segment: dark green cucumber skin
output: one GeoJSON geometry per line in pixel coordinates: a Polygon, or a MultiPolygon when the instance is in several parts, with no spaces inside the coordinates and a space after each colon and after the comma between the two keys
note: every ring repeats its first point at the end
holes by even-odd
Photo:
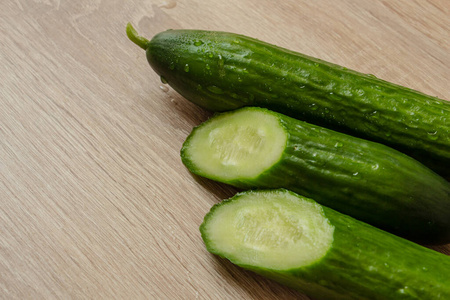
{"type": "MultiPolygon", "coordinates": [[[[285,188],[315,200],[320,203],[387,231],[414,241],[429,244],[445,244],[450,242],[450,183],[414,159],[385,145],[361,139],[304,122],[266,109],[251,107],[240,110],[256,110],[276,116],[287,133],[288,137],[285,149],[279,161],[269,169],[255,178],[247,179],[227,180],[205,173],[192,162],[186,153],[190,143],[190,137],[195,135],[196,127],[185,142],[181,150],[182,161],[192,173],[244,189],[265,188],[285,188]]],[[[214,118],[207,121],[212,122],[214,118]]]]}
{"type": "MultiPolygon", "coordinates": [[[[319,299],[378,299],[382,300],[393,299],[450,299],[450,258],[443,254],[429,249],[376,228],[329,208],[323,206],[323,210],[330,223],[335,227],[333,244],[325,256],[320,260],[309,266],[280,271],[247,265],[240,266],[291,287],[302,291],[312,297],[319,299]]],[[[204,230],[209,219],[214,217],[214,211],[218,206],[226,205],[232,201],[238,201],[239,194],[234,197],[217,204],[205,217],[204,223],[200,227],[205,244],[210,252],[225,258],[220,251],[209,246],[210,238],[204,230]]]]}
{"type": "Polygon", "coordinates": [[[256,106],[268,108],[308,122],[388,145],[415,158],[446,178],[450,178],[450,102],[443,100],[351,70],[244,36],[230,33],[193,30],[170,30],[158,34],[149,42],[146,52],[148,61],[154,70],[168,82],[170,86],[186,98],[204,108],[213,111],[226,111],[245,106],[256,106]]]}

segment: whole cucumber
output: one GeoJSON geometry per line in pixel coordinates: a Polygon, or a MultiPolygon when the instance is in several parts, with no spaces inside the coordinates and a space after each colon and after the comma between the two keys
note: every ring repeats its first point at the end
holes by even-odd
{"type": "Polygon", "coordinates": [[[423,300],[450,299],[450,257],[418,245],[385,232],[326,207],[318,204],[312,200],[286,190],[264,190],[243,192],[214,206],[205,217],[200,229],[202,237],[209,252],[227,259],[237,265],[299,290],[316,299],[378,299],[383,300],[396,299],[410,299],[423,300]]]}
{"type": "Polygon", "coordinates": [[[263,188],[286,188],[367,223],[412,240],[432,244],[450,243],[450,183],[414,159],[385,145],[361,139],[314,125],[263,108],[247,107],[218,114],[194,129],[184,143],[181,152],[182,161],[192,173],[244,189],[263,188]]]}
{"type": "Polygon", "coordinates": [[[157,34],[150,41],[138,35],[129,23],[127,29],[128,37],[146,51],[148,61],[158,75],[184,97],[202,107],[212,111],[226,111],[245,106],[256,106],[268,108],[308,122],[388,145],[417,159],[442,176],[450,179],[450,102],[381,80],[373,76],[364,74],[333,64],[279,47],[248,37],[231,33],[195,30],[170,30],[157,34]]]}

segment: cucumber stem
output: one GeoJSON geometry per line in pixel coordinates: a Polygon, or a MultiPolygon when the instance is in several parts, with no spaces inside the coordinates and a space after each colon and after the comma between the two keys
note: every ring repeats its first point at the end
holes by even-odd
{"type": "Polygon", "coordinates": [[[132,23],[128,23],[126,28],[126,32],[129,39],[133,42],[140,47],[145,50],[148,48],[149,40],[139,35],[132,25],[130,24],[132,23]]]}

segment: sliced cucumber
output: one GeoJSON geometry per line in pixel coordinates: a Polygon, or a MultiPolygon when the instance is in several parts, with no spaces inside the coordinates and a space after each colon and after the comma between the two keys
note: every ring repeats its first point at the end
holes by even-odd
{"type": "Polygon", "coordinates": [[[239,195],[239,202],[221,207],[203,228],[205,235],[215,237],[208,242],[209,249],[220,249],[221,253],[240,265],[250,265],[275,269],[287,269],[308,265],[323,257],[332,244],[334,227],[327,220],[320,205],[308,199],[300,201],[294,196],[283,191],[275,191],[262,193],[247,193],[239,195]]]}
{"type": "Polygon", "coordinates": [[[261,108],[250,107],[217,115],[193,130],[183,146],[181,153],[183,163],[195,174],[245,189],[256,188],[285,188],[314,199],[320,203],[391,232],[413,240],[429,243],[450,243],[450,183],[445,180],[412,158],[381,144],[367,141],[313,125],[261,108]]]}
{"type": "Polygon", "coordinates": [[[258,110],[245,110],[230,114],[223,114],[215,118],[214,122],[210,122],[198,128],[197,133],[186,143],[184,148],[194,169],[197,165],[197,170],[221,179],[230,180],[250,178],[258,176],[278,161],[283,153],[287,139],[287,134],[276,116],[269,114],[263,114],[258,110]]]}
{"type": "Polygon", "coordinates": [[[206,216],[200,228],[202,237],[209,252],[228,259],[235,264],[304,292],[310,296],[321,299],[450,299],[450,258],[445,255],[418,245],[373,227],[326,207],[321,206],[312,200],[286,190],[281,189],[243,192],[214,206],[206,216]]]}

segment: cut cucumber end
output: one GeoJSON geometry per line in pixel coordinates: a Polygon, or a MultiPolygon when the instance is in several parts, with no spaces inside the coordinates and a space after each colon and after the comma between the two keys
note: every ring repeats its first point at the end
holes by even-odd
{"type": "Polygon", "coordinates": [[[206,216],[204,221],[200,228],[204,242],[210,252],[226,258],[235,264],[275,270],[285,270],[303,267],[311,264],[319,260],[326,255],[333,242],[334,227],[324,215],[322,207],[314,201],[283,189],[276,190],[252,191],[241,193],[214,206],[206,216]]]}
{"type": "Polygon", "coordinates": [[[288,136],[278,117],[266,109],[252,108],[245,108],[235,111],[221,114],[216,116],[194,129],[183,146],[182,153],[183,162],[193,172],[202,176],[223,181],[249,179],[256,177],[279,161],[285,148],[288,136]]]}

